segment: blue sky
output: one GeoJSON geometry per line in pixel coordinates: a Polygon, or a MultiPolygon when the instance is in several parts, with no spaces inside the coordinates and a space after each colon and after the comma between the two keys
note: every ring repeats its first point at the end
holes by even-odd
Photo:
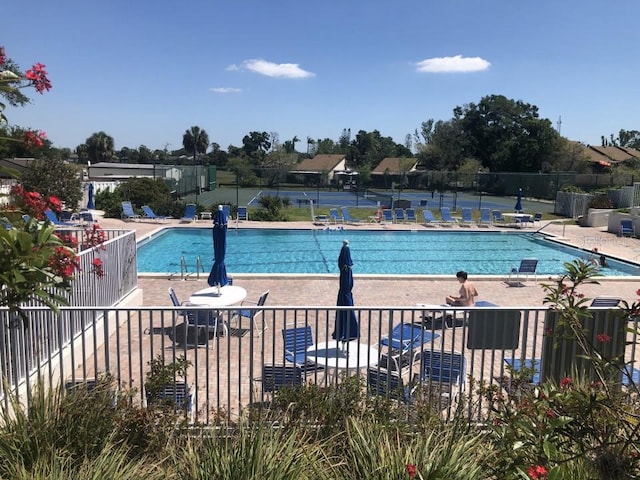
{"type": "Polygon", "coordinates": [[[538,0],[534,2],[511,0],[398,0],[328,0],[313,2],[301,0],[162,0],[56,1],[31,0],[3,4],[0,44],[24,70],[36,62],[45,63],[53,88],[42,96],[33,92],[33,102],[25,108],[10,108],[5,112],[11,124],[46,131],[55,146],[74,148],[93,133],[103,130],[114,138],[116,147],[181,148],[183,132],[194,124],[206,130],[211,140],[225,149],[230,145],[242,146],[242,137],[251,131],[277,132],[281,142],[299,137],[298,151],[306,150],[306,137],[337,139],[344,128],[351,128],[352,139],[359,130],[376,130],[400,143],[427,119],[450,120],[454,107],[479,102],[484,96],[496,94],[538,106],[540,117],[550,119],[556,128],[561,117],[561,135],[589,144],[599,145],[601,135],[617,134],[620,129],[640,131],[639,64],[635,55],[640,7],[638,0],[599,1],[593,0],[538,0]]]}

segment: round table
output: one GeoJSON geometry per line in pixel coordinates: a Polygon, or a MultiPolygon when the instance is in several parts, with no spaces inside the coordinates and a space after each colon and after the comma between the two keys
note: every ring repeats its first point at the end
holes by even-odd
{"type": "Polygon", "coordinates": [[[246,290],[242,287],[231,285],[226,285],[218,289],[218,287],[210,287],[194,292],[189,299],[189,303],[196,305],[200,305],[214,307],[224,307],[234,305],[240,302],[246,298],[247,294],[246,290]]]}
{"type": "Polygon", "coordinates": [[[336,369],[355,369],[364,368],[377,365],[379,358],[379,352],[377,348],[369,345],[356,342],[339,342],[334,340],[327,342],[323,342],[313,345],[306,350],[307,356],[307,360],[326,367],[336,369]]]}

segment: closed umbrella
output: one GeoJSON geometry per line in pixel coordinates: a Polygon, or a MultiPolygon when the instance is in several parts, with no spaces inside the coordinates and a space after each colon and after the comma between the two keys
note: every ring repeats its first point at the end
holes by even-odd
{"type": "Polygon", "coordinates": [[[522,190],[523,189],[519,188],[517,197],[517,201],[515,207],[515,211],[517,212],[521,212],[522,210],[522,190]]]}
{"type": "Polygon", "coordinates": [[[227,217],[221,205],[214,216],[212,233],[213,239],[214,261],[208,280],[209,286],[224,286],[229,283],[226,271],[225,263],[227,223],[227,217]]]}
{"type": "Polygon", "coordinates": [[[89,183],[88,188],[88,198],[87,209],[89,210],[93,210],[95,209],[94,196],[94,187],[93,183],[89,183]]]}
{"type": "MultiPolygon", "coordinates": [[[[337,306],[354,306],[352,293],[353,283],[352,267],[353,263],[350,252],[348,240],[344,240],[343,244],[338,260],[338,264],[340,272],[340,284],[337,299],[337,306]]],[[[335,329],[332,335],[332,338],[341,342],[347,342],[359,338],[359,327],[354,310],[346,311],[337,311],[335,329]]]]}

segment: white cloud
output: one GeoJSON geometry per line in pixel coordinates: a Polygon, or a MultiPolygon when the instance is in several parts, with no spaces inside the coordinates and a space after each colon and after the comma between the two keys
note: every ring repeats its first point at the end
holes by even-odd
{"type": "Polygon", "coordinates": [[[460,54],[452,57],[439,57],[423,60],[416,64],[418,72],[435,73],[461,72],[462,73],[487,70],[490,66],[490,62],[479,57],[462,57],[460,54]]]}
{"type": "Polygon", "coordinates": [[[243,89],[231,87],[217,87],[215,88],[211,88],[211,91],[218,93],[226,94],[227,93],[241,93],[243,89]]]}
{"type": "Polygon", "coordinates": [[[241,69],[235,64],[231,64],[225,69],[228,71],[237,71],[241,69]]]}
{"type": "MultiPolygon", "coordinates": [[[[249,60],[245,60],[242,64],[242,68],[250,71],[256,73],[270,77],[277,78],[293,78],[291,79],[307,78],[315,76],[315,74],[300,68],[299,64],[289,63],[283,63],[279,64],[260,59],[251,59],[249,60]]],[[[226,69],[231,71],[240,69],[237,65],[231,65],[226,69]]]]}

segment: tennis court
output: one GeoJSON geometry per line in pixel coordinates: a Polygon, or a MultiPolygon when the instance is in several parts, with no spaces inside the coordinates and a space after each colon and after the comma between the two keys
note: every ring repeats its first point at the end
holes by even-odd
{"type": "MultiPolygon", "coordinates": [[[[259,198],[265,196],[278,196],[289,199],[293,207],[308,208],[312,200],[314,205],[323,207],[376,208],[379,201],[381,206],[391,206],[393,201],[402,200],[409,201],[412,208],[438,210],[443,207],[448,207],[454,211],[463,208],[478,209],[482,208],[499,209],[506,211],[514,210],[516,199],[512,197],[505,197],[482,195],[474,193],[460,192],[402,191],[373,192],[361,193],[345,191],[274,189],[236,188],[227,188],[223,187],[210,192],[204,192],[199,195],[198,202],[204,205],[214,205],[220,203],[229,203],[238,205],[259,206],[259,198]]],[[[551,202],[542,202],[534,200],[523,199],[523,209],[527,211],[553,212],[555,205],[551,202]]],[[[195,200],[190,196],[185,198],[188,202],[195,200]]]]}

